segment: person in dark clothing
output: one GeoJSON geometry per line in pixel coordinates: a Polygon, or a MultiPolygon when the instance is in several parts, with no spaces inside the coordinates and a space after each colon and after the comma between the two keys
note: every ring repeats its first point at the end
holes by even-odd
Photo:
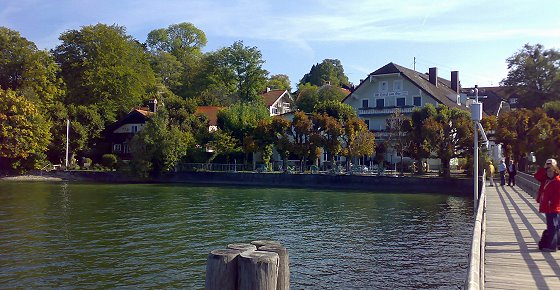
{"type": "Polygon", "coordinates": [[[513,160],[510,160],[510,164],[507,168],[508,174],[508,186],[515,186],[515,176],[517,172],[517,170],[516,165],[513,160]]]}

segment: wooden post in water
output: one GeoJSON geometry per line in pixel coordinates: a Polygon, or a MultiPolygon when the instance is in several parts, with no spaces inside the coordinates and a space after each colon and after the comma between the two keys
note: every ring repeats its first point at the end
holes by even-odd
{"type": "Polygon", "coordinates": [[[279,261],[278,274],[277,285],[276,290],[290,290],[290,278],[289,261],[288,252],[286,248],[278,243],[274,244],[270,244],[259,247],[259,251],[273,252],[279,254],[279,261]]]}
{"type": "Polygon", "coordinates": [[[252,241],[251,244],[255,245],[257,248],[258,249],[263,246],[270,245],[281,245],[278,241],[270,240],[258,240],[256,241],[252,241]]]}
{"type": "Polygon", "coordinates": [[[238,271],[238,255],[243,251],[232,249],[220,249],[211,251],[208,257],[206,271],[205,290],[218,290],[223,289],[232,290],[236,290],[238,271]]]}
{"type": "Polygon", "coordinates": [[[227,248],[231,249],[240,250],[244,252],[247,251],[253,251],[257,250],[257,247],[254,245],[247,243],[232,243],[234,244],[229,244],[228,243],[227,248]]]}
{"type": "Polygon", "coordinates": [[[240,254],[238,258],[238,283],[237,285],[239,290],[251,290],[255,289],[264,290],[276,290],[278,277],[279,255],[273,252],[257,251],[247,251],[240,254]]]}

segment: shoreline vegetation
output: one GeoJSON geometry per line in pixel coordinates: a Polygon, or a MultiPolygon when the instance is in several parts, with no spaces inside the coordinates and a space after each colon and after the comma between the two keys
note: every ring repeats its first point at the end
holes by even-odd
{"type": "Polygon", "coordinates": [[[49,182],[84,182],[126,184],[135,183],[158,184],[178,184],[224,186],[240,186],[286,188],[310,188],[336,190],[365,190],[373,192],[419,193],[434,193],[466,195],[471,194],[474,187],[472,178],[460,176],[448,178],[433,176],[382,176],[360,175],[298,174],[285,174],[226,172],[174,172],[165,174],[157,178],[143,179],[135,177],[116,171],[95,172],[89,171],[57,171],[39,175],[29,174],[25,175],[0,177],[0,181],[17,181],[26,182],[30,181],[49,182]]]}

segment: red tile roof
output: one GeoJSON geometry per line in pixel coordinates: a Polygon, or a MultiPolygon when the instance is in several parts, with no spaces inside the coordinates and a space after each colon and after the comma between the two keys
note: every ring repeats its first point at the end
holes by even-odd
{"type": "Polygon", "coordinates": [[[285,90],[272,90],[270,91],[262,94],[262,95],[267,106],[271,106],[287,91],[285,90]]]}
{"type": "Polygon", "coordinates": [[[196,113],[199,113],[205,115],[209,120],[209,125],[212,126],[216,126],[217,124],[217,113],[224,107],[214,106],[200,106],[196,108],[196,113]]]}

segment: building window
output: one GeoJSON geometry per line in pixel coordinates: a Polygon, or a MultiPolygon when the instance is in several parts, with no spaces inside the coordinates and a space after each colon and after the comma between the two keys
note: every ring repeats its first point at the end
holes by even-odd
{"type": "Polygon", "coordinates": [[[362,108],[368,108],[369,106],[369,100],[367,99],[363,99],[362,102],[362,108]]]}
{"type": "Polygon", "coordinates": [[[376,108],[384,108],[384,99],[376,99],[376,108]]]}
{"type": "Polygon", "coordinates": [[[403,81],[401,80],[395,80],[393,83],[393,91],[402,91],[402,87],[403,81]]]}
{"type": "Polygon", "coordinates": [[[413,98],[414,106],[419,106],[423,105],[421,103],[421,97],[415,97],[413,98]]]}
{"type": "Polygon", "coordinates": [[[114,144],[113,149],[114,152],[119,153],[121,152],[121,144],[114,144]]]}
{"type": "Polygon", "coordinates": [[[379,86],[379,92],[387,92],[388,90],[388,82],[386,81],[380,81],[379,86]]]}
{"type": "Polygon", "coordinates": [[[137,133],[138,131],[138,126],[136,125],[132,125],[131,128],[132,133],[137,133]]]}
{"type": "Polygon", "coordinates": [[[364,120],[365,123],[369,131],[370,125],[370,120],[366,120],[368,119],[364,120]]]}
{"type": "Polygon", "coordinates": [[[271,109],[272,113],[271,111],[272,114],[277,114],[278,113],[278,109],[276,107],[272,107],[271,109]]]}
{"type": "Polygon", "coordinates": [[[130,153],[130,148],[128,144],[123,144],[123,153],[130,153]]]}
{"type": "Polygon", "coordinates": [[[397,107],[404,107],[405,105],[405,98],[398,98],[396,99],[397,107]]]}

